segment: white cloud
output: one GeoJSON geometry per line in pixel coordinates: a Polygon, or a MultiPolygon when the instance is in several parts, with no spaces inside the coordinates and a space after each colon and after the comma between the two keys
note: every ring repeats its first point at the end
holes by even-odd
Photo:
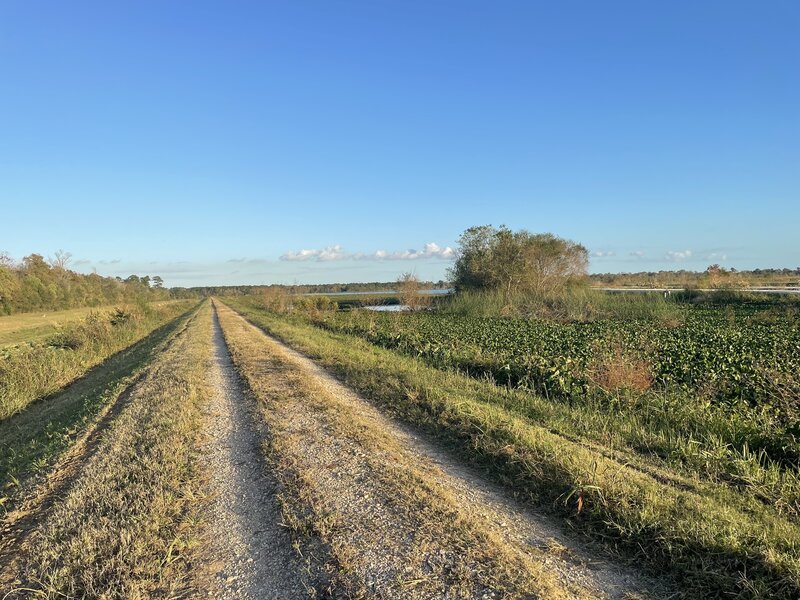
{"type": "Polygon", "coordinates": [[[319,249],[304,249],[296,252],[290,251],[281,256],[279,260],[290,261],[327,261],[342,260],[348,258],[352,258],[352,256],[344,252],[340,244],[319,249]]]}
{"type": "Polygon", "coordinates": [[[633,251],[629,253],[629,256],[636,258],[642,258],[645,256],[645,252],[640,250],[636,250],[638,251],[633,251]]]}
{"type": "Polygon", "coordinates": [[[684,250],[682,251],[667,251],[665,258],[670,261],[674,262],[678,262],[683,261],[692,257],[692,250],[684,250]]]}
{"type": "Polygon", "coordinates": [[[394,252],[388,252],[384,250],[379,250],[372,254],[365,257],[380,260],[412,260],[433,258],[448,259],[452,259],[455,253],[453,249],[449,247],[442,248],[437,243],[426,243],[422,251],[412,249],[394,252]]]}
{"type": "Polygon", "coordinates": [[[601,258],[606,257],[611,257],[615,256],[615,252],[613,251],[607,251],[597,250],[599,251],[594,251],[592,254],[593,257],[601,258]]]}
{"type": "Polygon", "coordinates": [[[298,251],[291,251],[284,254],[279,259],[283,261],[313,261],[317,262],[347,260],[407,260],[430,259],[454,259],[455,251],[449,247],[442,248],[438,244],[431,242],[424,245],[422,250],[411,249],[400,251],[394,251],[378,250],[370,254],[360,253],[349,253],[344,251],[341,245],[328,246],[322,249],[305,249],[298,251]]]}
{"type": "Polygon", "coordinates": [[[724,261],[728,259],[728,258],[727,254],[718,252],[711,252],[707,257],[708,260],[722,260],[724,261]]]}

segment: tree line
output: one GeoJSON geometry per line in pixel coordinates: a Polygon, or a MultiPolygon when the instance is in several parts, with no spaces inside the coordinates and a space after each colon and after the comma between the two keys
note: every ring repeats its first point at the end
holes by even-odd
{"type": "MultiPolygon", "coordinates": [[[[398,291],[398,281],[389,282],[364,282],[317,284],[296,284],[292,285],[278,284],[205,286],[186,288],[186,292],[200,297],[213,296],[227,296],[258,295],[275,292],[294,294],[319,294],[373,292],[381,292],[398,291]]],[[[438,281],[422,281],[418,282],[421,289],[447,289],[451,286],[448,281],[440,280],[438,281]]]]}
{"type": "Polygon", "coordinates": [[[785,268],[771,268],[747,270],[738,270],[734,268],[724,268],[715,263],[702,272],[685,270],[620,273],[598,273],[589,276],[592,285],[606,287],[642,287],[659,288],[670,287],[693,288],[721,288],[773,287],[800,287],[800,268],[793,269],[785,268]]]}
{"type": "Polygon", "coordinates": [[[117,277],[104,277],[97,274],[80,274],[69,269],[69,257],[68,253],[58,252],[55,257],[47,260],[41,254],[30,254],[17,263],[6,254],[0,254],[0,315],[42,310],[60,310],[72,308],[98,306],[122,302],[163,300],[189,295],[183,290],[171,290],[164,288],[161,276],[141,277],[133,275],[125,279],[117,277]]]}

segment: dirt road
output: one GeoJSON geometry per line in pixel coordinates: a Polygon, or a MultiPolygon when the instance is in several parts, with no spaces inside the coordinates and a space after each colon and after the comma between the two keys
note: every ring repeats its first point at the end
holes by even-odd
{"type": "Polygon", "coordinates": [[[226,307],[218,304],[216,309],[235,362],[260,405],[262,417],[269,429],[271,465],[283,487],[293,489],[312,528],[328,549],[328,560],[348,575],[337,583],[361,594],[380,597],[451,597],[455,598],[528,597],[644,597],[654,595],[654,584],[630,569],[586,551],[546,517],[520,506],[478,473],[462,465],[432,443],[385,417],[373,406],[308,359],[269,336],[226,307]]]}
{"type": "Polygon", "coordinates": [[[452,456],[434,441],[397,423],[310,360],[271,337],[222,304],[205,305],[66,454],[17,513],[6,515],[0,560],[0,597],[139,598],[182,597],[244,599],[341,598],[665,598],[664,588],[568,536],[556,522],[515,502],[502,489],[452,456]]]}
{"type": "Polygon", "coordinates": [[[214,588],[208,591],[209,596],[217,598],[290,599],[307,597],[308,584],[299,558],[292,548],[289,534],[281,524],[280,508],[275,497],[277,483],[267,470],[261,445],[266,435],[264,425],[254,413],[255,403],[243,393],[241,383],[230,358],[216,314],[213,318],[213,357],[209,377],[213,390],[207,409],[208,434],[206,464],[212,488],[212,499],[209,511],[211,568],[214,572],[214,588]]]}

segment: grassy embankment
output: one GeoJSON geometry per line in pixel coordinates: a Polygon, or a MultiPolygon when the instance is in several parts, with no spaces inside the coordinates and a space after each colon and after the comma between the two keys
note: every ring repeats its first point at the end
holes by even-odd
{"type": "Polygon", "coordinates": [[[473,462],[485,465],[490,473],[519,496],[562,514],[571,525],[595,540],[658,569],[666,569],[681,581],[689,597],[790,598],[800,595],[800,526],[771,507],[722,485],[686,478],[671,470],[643,463],[641,457],[602,445],[576,432],[575,438],[558,434],[550,420],[553,403],[524,391],[505,388],[454,373],[438,370],[410,357],[378,348],[356,337],[324,331],[296,319],[282,317],[253,307],[240,299],[227,301],[258,325],[321,362],[351,385],[402,419],[432,433],[473,462]]]}
{"type": "MultiPolygon", "coordinates": [[[[43,341],[57,333],[66,326],[81,320],[93,313],[111,313],[118,305],[109,305],[97,307],[86,307],[56,311],[43,310],[34,312],[16,314],[7,316],[0,316],[0,348],[20,344],[29,344],[43,341]]],[[[151,303],[154,307],[163,307],[173,304],[187,302],[183,300],[170,300],[151,303]]]]}
{"type": "MultiPolygon", "coordinates": [[[[0,505],[10,509],[10,500],[29,477],[46,469],[87,427],[139,374],[189,318],[192,303],[171,304],[151,315],[145,322],[129,327],[125,333],[133,343],[85,372],[62,390],[53,394],[42,401],[30,404],[23,410],[0,422],[0,505]]],[[[68,351],[39,347],[27,351],[26,355],[42,361],[53,355],[59,356],[68,351]]],[[[34,382],[36,390],[48,385],[48,381],[34,382]]],[[[44,377],[52,371],[42,368],[38,373],[44,377]]],[[[28,365],[11,363],[25,370],[28,365]]],[[[58,373],[58,364],[49,366],[58,373]]],[[[126,343],[123,335],[116,343],[126,343]]],[[[35,395],[30,391],[28,397],[35,395]]]]}
{"type": "Polygon", "coordinates": [[[197,540],[201,487],[195,457],[201,419],[200,404],[208,395],[205,376],[210,360],[211,339],[210,307],[207,302],[186,326],[161,353],[143,378],[132,387],[125,404],[103,433],[96,447],[85,459],[80,470],[29,539],[20,570],[22,586],[39,597],[72,597],[119,598],[184,597],[196,591],[195,573],[187,561],[197,540]]]}
{"type": "Polygon", "coordinates": [[[93,308],[86,307],[57,311],[40,311],[29,313],[24,313],[0,317],[0,347],[26,343],[40,342],[56,333],[64,326],[83,319],[93,312],[111,312],[115,306],[105,306],[93,308]]]}
{"type": "Polygon", "coordinates": [[[32,402],[60,390],[115,353],[143,338],[160,326],[184,312],[194,305],[196,301],[184,301],[157,306],[141,305],[125,306],[110,312],[92,311],[84,319],[68,324],[44,342],[20,345],[16,347],[0,350],[0,422],[23,409],[32,402]]]}

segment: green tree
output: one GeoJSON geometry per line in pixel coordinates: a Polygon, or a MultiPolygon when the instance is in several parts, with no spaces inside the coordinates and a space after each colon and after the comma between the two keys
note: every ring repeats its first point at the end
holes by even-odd
{"type": "Polygon", "coordinates": [[[4,266],[0,266],[0,314],[9,314],[13,311],[14,305],[14,299],[18,296],[20,288],[19,280],[11,269],[4,266]]]}
{"type": "Polygon", "coordinates": [[[455,263],[449,272],[456,290],[488,290],[499,291],[508,297],[520,293],[541,296],[557,294],[569,286],[585,281],[588,269],[588,250],[580,244],[561,238],[550,233],[533,234],[525,230],[513,231],[504,226],[497,228],[487,225],[468,228],[460,237],[455,263]]]}

